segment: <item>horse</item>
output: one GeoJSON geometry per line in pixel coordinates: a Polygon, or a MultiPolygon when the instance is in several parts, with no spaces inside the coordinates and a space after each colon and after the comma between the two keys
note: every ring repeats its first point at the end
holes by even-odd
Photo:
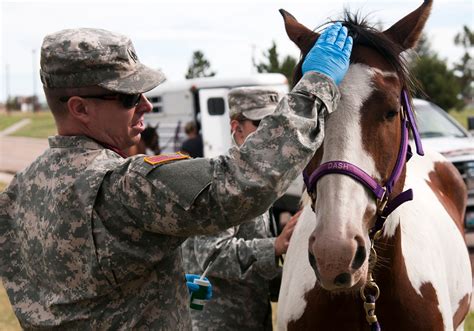
{"type": "Polygon", "coordinates": [[[161,153],[161,150],[159,140],[159,136],[157,132],[158,125],[154,126],[147,125],[143,132],[142,131],[140,140],[137,144],[132,146],[124,151],[125,155],[131,156],[141,154],[152,154],[157,155],[161,153]]]}
{"type": "MultiPolygon", "coordinates": [[[[341,96],[337,109],[328,115],[321,128],[326,133],[323,143],[303,172],[308,192],[302,213],[292,236],[285,259],[277,316],[278,330],[417,330],[461,330],[470,305],[472,286],[470,261],[464,237],[463,224],[467,195],[465,185],[455,167],[439,154],[423,151],[411,106],[410,89],[413,85],[402,52],[414,47],[428,18],[432,5],[432,0],[426,0],[419,7],[383,32],[371,27],[366,20],[346,11],[341,23],[347,27],[354,40],[349,69],[339,87],[341,96]],[[415,143],[417,155],[410,150],[409,131],[415,143]]],[[[293,82],[300,80],[302,60],[320,35],[305,27],[286,11],[280,9],[288,36],[301,49],[302,57],[295,69],[293,82]]]]}

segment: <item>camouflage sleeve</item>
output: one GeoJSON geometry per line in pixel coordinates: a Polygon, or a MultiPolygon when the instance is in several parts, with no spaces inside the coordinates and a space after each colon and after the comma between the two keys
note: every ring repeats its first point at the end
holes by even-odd
{"type": "Polygon", "coordinates": [[[104,185],[109,186],[104,192],[108,192],[114,201],[118,197],[127,209],[126,213],[134,216],[140,226],[150,231],[171,235],[187,237],[198,234],[212,234],[256,217],[264,213],[276,199],[284,193],[292,182],[301,172],[323,140],[324,124],[324,116],[335,108],[339,98],[339,91],[332,81],[325,76],[311,71],[305,75],[290,93],[284,97],[273,114],[263,119],[257,131],[250,135],[240,149],[232,148],[227,156],[222,156],[212,159],[193,159],[155,166],[149,165],[140,158],[133,158],[127,168],[119,169],[106,179],[104,185]]]}
{"type": "Polygon", "coordinates": [[[13,197],[16,193],[16,179],[14,179],[9,186],[4,191],[0,193],[0,285],[2,277],[9,278],[15,276],[15,267],[19,267],[18,262],[19,260],[17,255],[19,254],[16,244],[17,244],[17,240],[14,234],[12,220],[10,216],[12,210],[15,206],[13,197]]]}
{"type": "Polygon", "coordinates": [[[235,233],[238,231],[238,227],[232,227],[214,236],[197,236],[192,239],[193,243],[194,255],[201,270],[205,270],[209,263],[211,263],[208,273],[209,276],[230,280],[242,280],[251,281],[257,274],[263,278],[268,279],[272,279],[278,275],[280,267],[277,265],[274,248],[274,244],[275,238],[257,238],[250,240],[235,237],[235,233]]]}

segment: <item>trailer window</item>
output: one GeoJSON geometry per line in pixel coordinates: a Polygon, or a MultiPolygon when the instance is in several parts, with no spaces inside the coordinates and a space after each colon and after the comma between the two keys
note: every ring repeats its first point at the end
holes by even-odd
{"type": "Polygon", "coordinates": [[[224,115],[225,113],[225,102],[223,98],[208,98],[207,103],[208,111],[210,115],[224,115]]]}
{"type": "Polygon", "coordinates": [[[149,97],[149,100],[153,107],[152,112],[155,113],[161,113],[162,111],[162,100],[161,96],[158,96],[154,97],[149,97]]]}

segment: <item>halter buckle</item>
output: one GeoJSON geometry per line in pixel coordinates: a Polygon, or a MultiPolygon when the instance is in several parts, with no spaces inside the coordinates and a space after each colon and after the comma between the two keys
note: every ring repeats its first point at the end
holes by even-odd
{"type": "Polygon", "coordinates": [[[400,106],[401,119],[403,120],[407,117],[407,113],[406,113],[407,111],[403,105],[402,103],[400,106]]]}
{"type": "Polygon", "coordinates": [[[377,215],[382,215],[383,212],[386,206],[388,201],[388,197],[386,187],[383,187],[383,193],[382,197],[377,199],[376,201],[377,207],[377,215]]]}

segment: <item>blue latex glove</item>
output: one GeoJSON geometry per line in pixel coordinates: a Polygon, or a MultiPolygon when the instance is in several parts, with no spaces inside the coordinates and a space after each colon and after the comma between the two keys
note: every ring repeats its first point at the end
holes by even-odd
{"type": "Polygon", "coordinates": [[[306,56],[302,65],[302,71],[303,75],[309,71],[315,71],[326,75],[332,79],[338,86],[344,77],[348,69],[350,56],[352,49],[353,41],[351,36],[347,36],[348,32],[346,27],[343,27],[341,23],[338,22],[330,26],[321,34],[316,43],[308,53],[306,56]]]}
{"type": "MultiPolygon", "coordinates": [[[[190,296],[193,292],[199,290],[199,285],[194,283],[193,284],[194,279],[199,279],[200,277],[199,275],[191,274],[185,274],[186,282],[189,292],[190,296]]],[[[208,277],[204,277],[204,280],[208,281],[210,285],[207,289],[206,300],[210,300],[212,297],[212,285],[207,278],[208,277]]]]}

